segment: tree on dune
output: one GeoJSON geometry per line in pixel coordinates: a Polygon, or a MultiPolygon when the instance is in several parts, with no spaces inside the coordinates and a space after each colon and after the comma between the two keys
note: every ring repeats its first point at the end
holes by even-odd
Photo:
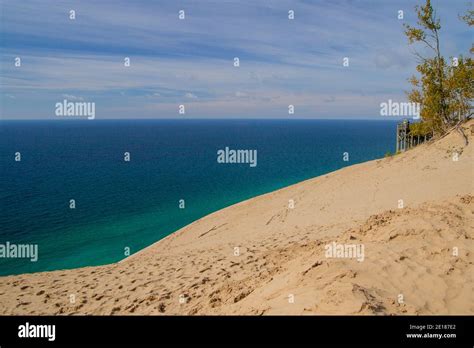
{"type": "MultiPolygon", "coordinates": [[[[421,108],[420,112],[421,124],[417,130],[421,137],[425,133],[430,133],[434,135],[442,135],[455,126],[467,142],[467,138],[464,134],[460,125],[473,115],[474,80],[473,59],[462,55],[448,59],[444,58],[441,51],[440,37],[441,23],[429,0],[423,5],[415,7],[418,19],[417,27],[405,25],[405,33],[410,44],[420,43],[425,47],[424,54],[415,51],[414,53],[418,59],[417,71],[419,76],[412,76],[409,81],[413,88],[407,95],[411,102],[420,103],[421,108]]],[[[470,26],[474,24],[474,11],[470,10],[460,18],[470,26]]],[[[474,50],[474,46],[470,50],[471,55],[474,50]]]]}

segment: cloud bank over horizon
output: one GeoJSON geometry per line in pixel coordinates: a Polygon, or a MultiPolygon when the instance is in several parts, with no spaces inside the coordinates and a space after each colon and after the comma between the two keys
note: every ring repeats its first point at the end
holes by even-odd
{"type": "MultiPolygon", "coordinates": [[[[216,1],[72,1],[2,0],[1,51],[1,119],[54,119],[54,105],[63,100],[96,102],[97,119],[118,118],[179,118],[178,105],[185,105],[187,118],[379,118],[380,103],[389,99],[404,101],[409,86],[407,79],[415,73],[416,59],[403,33],[403,23],[416,24],[414,6],[423,2],[411,0],[389,1],[362,0],[316,1],[216,1]],[[288,115],[289,104],[294,105],[295,115],[288,115]],[[15,57],[21,57],[21,67],[15,67],[15,57]],[[343,57],[349,57],[349,67],[343,67],[343,57]],[[399,9],[404,11],[404,20],[397,19],[399,9]],[[240,67],[234,67],[234,57],[239,57],[240,67]],[[288,10],[293,10],[295,19],[288,19],[288,10]],[[179,10],[184,10],[185,19],[179,19],[179,10]],[[70,20],[70,10],[74,10],[76,19],[70,20]],[[126,57],[130,58],[130,66],[123,65],[126,57]]],[[[469,27],[457,17],[468,9],[468,1],[432,1],[442,23],[441,36],[442,49],[446,57],[468,53],[472,39],[469,27]]]]}

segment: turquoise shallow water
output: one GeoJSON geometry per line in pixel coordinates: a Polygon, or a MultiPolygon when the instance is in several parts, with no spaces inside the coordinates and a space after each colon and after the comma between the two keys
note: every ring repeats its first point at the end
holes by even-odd
{"type": "Polygon", "coordinates": [[[270,191],[353,164],[381,157],[388,151],[394,152],[396,121],[264,120],[85,120],[53,121],[0,121],[0,161],[1,179],[0,188],[0,243],[38,244],[39,260],[0,258],[0,275],[15,274],[111,263],[124,258],[126,246],[134,253],[195,220],[212,212],[240,201],[270,191]],[[217,150],[227,147],[235,149],[256,149],[258,162],[254,169],[245,164],[217,164],[217,150]],[[22,162],[14,162],[14,152],[21,152],[22,162]],[[123,159],[124,152],[131,152],[131,161],[126,163],[123,159]],[[76,209],[69,209],[69,199],[76,199],[76,209]],[[179,209],[178,202],[181,198],[185,200],[185,209],[179,209]],[[343,152],[349,152],[349,162],[343,162],[343,152]]]}

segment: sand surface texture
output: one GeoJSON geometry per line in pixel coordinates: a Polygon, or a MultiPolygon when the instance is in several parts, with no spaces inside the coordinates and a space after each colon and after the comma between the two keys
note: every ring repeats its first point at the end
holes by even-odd
{"type": "Polygon", "coordinates": [[[353,166],[239,203],[198,220],[164,239],[119,263],[103,266],[14,276],[0,277],[0,314],[248,314],[252,315],[271,314],[474,314],[474,249],[473,138],[474,120],[464,126],[471,142],[466,147],[461,136],[455,132],[402,154],[353,166]],[[327,258],[325,246],[333,242],[342,245],[364,245],[364,258],[361,262],[354,258],[327,258]],[[289,200],[294,200],[294,209],[289,208],[289,200]],[[459,161],[453,161],[456,152],[459,161]],[[401,199],[404,208],[398,208],[401,199]]]}

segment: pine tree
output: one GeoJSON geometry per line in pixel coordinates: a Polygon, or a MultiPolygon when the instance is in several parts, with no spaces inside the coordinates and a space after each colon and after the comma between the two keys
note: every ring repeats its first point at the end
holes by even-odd
{"type": "MultiPolygon", "coordinates": [[[[412,76],[409,81],[413,88],[407,95],[411,102],[420,103],[421,108],[420,116],[424,125],[418,128],[417,132],[427,132],[437,135],[443,134],[453,127],[457,127],[461,131],[460,124],[472,116],[474,89],[474,81],[473,58],[461,56],[446,60],[441,53],[439,33],[441,29],[440,20],[432,6],[430,0],[426,0],[425,5],[415,7],[418,19],[418,27],[413,27],[405,24],[405,33],[410,44],[419,43],[423,44],[427,52],[431,52],[431,56],[427,57],[415,52],[419,62],[416,69],[420,77],[412,76]]],[[[469,11],[461,19],[471,26],[473,25],[473,11],[469,11]]],[[[474,45],[469,53],[473,53],[474,45]]]]}

